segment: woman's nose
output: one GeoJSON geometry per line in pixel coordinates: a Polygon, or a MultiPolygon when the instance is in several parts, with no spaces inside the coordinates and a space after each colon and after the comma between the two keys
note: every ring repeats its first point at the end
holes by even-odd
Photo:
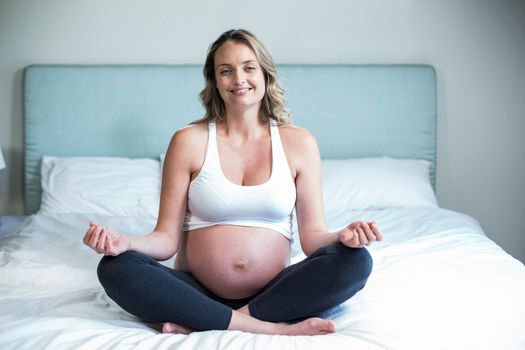
{"type": "Polygon", "coordinates": [[[241,84],[245,82],[245,75],[243,70],[236,70],[234,76],[234,83],[239,84],[241,84]]]}

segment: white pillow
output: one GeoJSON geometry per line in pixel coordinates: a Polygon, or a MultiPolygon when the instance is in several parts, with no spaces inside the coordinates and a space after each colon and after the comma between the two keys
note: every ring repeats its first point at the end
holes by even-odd
{"type": "Polygon", "coordinates": [[[161,175],[159,161],[152,159],[135,159],[111,157],[54,157],[44,156],[42,161],[41,172],[42,196],[40,213],[92,213],[119,216],[156,218],[158,214],[161,175]]]}
{"type": "Polygon", "coordinates": [[[324,204],[326,211],[357,210],[410,207],[437,207],[437,201],[429,179],[429,162],[424,160],[408,159],[396,159],[384,157],[380,158],[364,158],[341,160],[322,160],[324,204]]]}

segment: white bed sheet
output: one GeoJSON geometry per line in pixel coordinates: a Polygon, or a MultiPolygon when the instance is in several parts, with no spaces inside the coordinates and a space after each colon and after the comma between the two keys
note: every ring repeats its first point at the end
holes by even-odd
{"type": "MultiPolygon", "coordinates": [[[[342,311],[332,316],[339,330],[334,334],[312,337],[295,337],[256,335],[234,331],[197,332],[186,335],[161,335],[157,326],[140,322],[114,304],[105,294],[96,277],[96,266],[100,256],[83,245],[81,239],[89,220],[95,220],[133,234],[139,234],[152,230],[154,221],[79,214],[33,215],[17,231],[0,240],[0,349],[148,349],[353,349],[525,349],[525,267],[485,236],[475,220],[463,214],[436,208],[376,210],[328,213],[328,222],[331,229],[336,229],[355,219],[375,220],[384,232],[385,240],[370,247],[374,262],[374,270],[365,288],[343,305],[342,311]]],[[[299,241],[294,241],[293,261],[300,260],[299,241]]]]}

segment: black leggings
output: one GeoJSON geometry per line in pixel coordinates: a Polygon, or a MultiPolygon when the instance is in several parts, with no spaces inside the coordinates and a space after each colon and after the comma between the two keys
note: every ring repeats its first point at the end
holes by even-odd
{"type": "Polygon", "coordinates": [[[247,304],[251,315],[260,320],[275,322],[289,322],[317,315],[342,303],[363,288],[372,270],[372,259],[366,248],[350,248],[337,243],[319,249],[302,261],[286,268],[257,294],[250,298],[239,300],[232,300],[220,298],[212,293],[190,274],[169,268],[159,263],[150,257],[140,253],[129,251],[115,257],[104,256],[100,262],[97,270],[99,279],[109,297],[127,311],[147,321],[160,323],[167,322],[174,322],[196,330],[223,330],[228,328],[232,315],[232,309],[237,309],[247,304]]]}

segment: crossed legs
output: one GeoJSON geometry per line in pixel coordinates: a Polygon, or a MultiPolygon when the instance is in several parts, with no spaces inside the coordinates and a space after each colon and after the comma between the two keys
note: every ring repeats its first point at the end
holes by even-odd
{"type": "Polygon", "coordinates": [[[100,281],[109,296],[125,310],[143,319],[154,322],[165,323],[164,331],[183,332],[190,330],[213,330],[233,329],[256,333],[279,334],[321,334],[335,331],[333,321],[310,317],[341,304],[363,288],[372,268],[372,260],[366,248],[349,248],[337,243],[319,249],[303,261],[288,267],[278,275],[259,293],[251,298],[240,300],[230,300],[217,297],[189,274],[169,268],[142,254],[134,252],[127,252],[115,257],[103,257],[97,270],[100,281]],[[275,322],[288,322],[308,318],[304,321],[290,325],[279,324],[275,322]]]}

